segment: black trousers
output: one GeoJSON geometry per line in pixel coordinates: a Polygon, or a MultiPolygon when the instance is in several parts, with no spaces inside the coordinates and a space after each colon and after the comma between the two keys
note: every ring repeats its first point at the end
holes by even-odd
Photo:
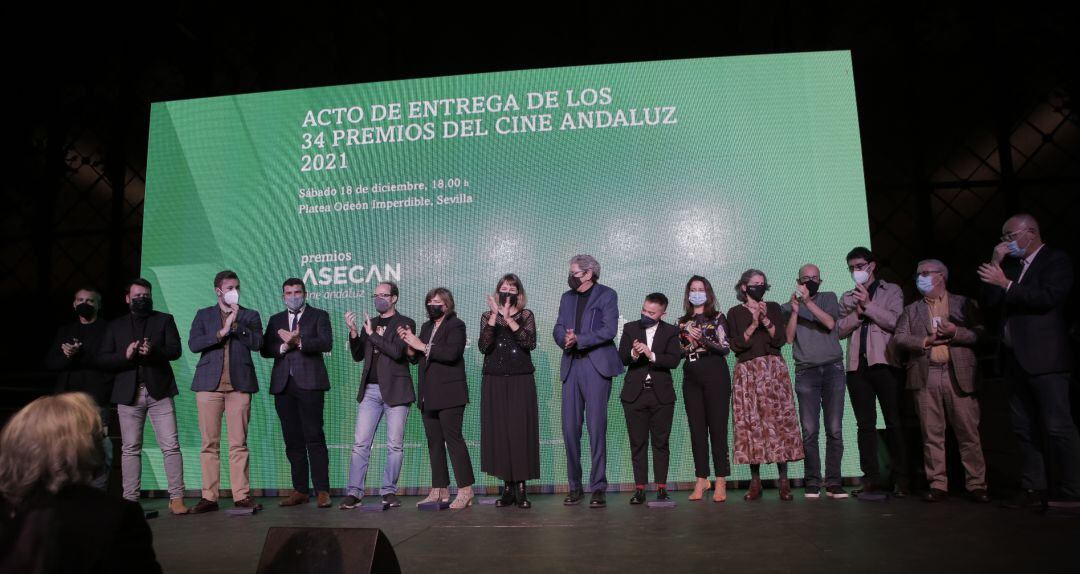
{"type": "Polygon", "coordinates": [[[711,438],[711,451],[716,477],[726,477],[731,473],[728,444],[728,432],[731,392],[731,380],[727,362],[723,356],[706,354],[692,362],[684,361],[683,399],[688,421],[696,477],[707,479],[710,475],[709,455],[711,438]]]}
{"type": "Polygon", "coordinates": [[[324,391],[307,390],[298,387],[294,380],[290,377],[285,388],[281,393],[274,395],[276,411],[279,417],[286,449],[286,456],[290,463],[293,488],[298,492],[306,494],[310,493],[309,478],[309,462],[310,464],[310,479],[316,491],[329,491],[329,467],[327,446],[323,429],[324,391]]]}
{"type": "Polygon", "coordinates": [[[646,389],[631,403],[622,402],[629,436],[635,485],[648,485],[648,457],[647,446],[651,441],[654,477],[657,484],[666,484],[669,465],[669,438],[673,420],[674,404],[661,404],[652,389],[646,389]]]}
{"type": "Polygon", "coordinates": [[[471,460],[462,432],[465,406],[436,410],[426,410],[421,413],[427,439],[431,468],[432,488],[447,488],[450,482],[449,471],[447,464],[447,450],[450,454],[450,461],[453,467],[458,488],[474,485],[475,480],[471,460]]]}
{"type": "Polygon", "coordinates": [[[881,474],[878,458],[878,446],[876,424],[878,402],[880,404],[886,427],[887,441],[893,468],[894,481],[906,487],[910,482],[910,471],[901,415],[904,383],[899,370],[887,365],[863,366],[847,373],[847,386],[852,406],[857,422],[857,441],[859,449],[860,463],[865,482],[880,484],[881,474]]]}

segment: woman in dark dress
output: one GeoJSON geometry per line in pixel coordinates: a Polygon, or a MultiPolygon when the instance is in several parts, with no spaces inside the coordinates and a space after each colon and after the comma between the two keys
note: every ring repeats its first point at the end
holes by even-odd
{"type": "Polygon", "coordinates": [[[690,432],[696,479],[694,489],[689,497],[691,501],[702,500],[705,491],[711,487],[709,458],[711,437],[711,450],[716,479],[713,502],[726,501],[726,477],[730,472],[728,444],[728,423],[731,393],[731,381],[726,357],[729,353],[726,318],[716,307],[715,295],[709,280],[700,276],[694,276],[687,283],[684,298],[684,316],[679,319],[680,339],[684,356],[683,367],[684,373],[683,396],[690,432]]]}
{"type": "Polygon", "coordinates": [[[737,358],[734,375],[732,402],[735,435],[733,448],[735,464],[750,464],[752,478],[750,488],[744,498],[749,501],[761,498],[760,464],[776,462],[778,469],[781,501],[792,501],[787,474],[787,462],[804,459],[800,423],[796,412],[788,367],[779,352],[786,342],[786,333],[782,325],[783,315],[779,303],[763,301],[769,287],[764,273],[751,268],[743,273],[735,288],[737,298],[743,303],[728,310],[729,343],[737,358]]]}
{"type": "Polygon", "coordinates": [[[496,502],[496,506],[509,506],[516,503],[519,508],[530,508],[525,481],[540,478],[539,429],[538,403],[531,352],[536,346],[536,327],[533,313],[526,308],[526,293],[520,280],[515,274],[507,274],[499,280],[495,294],[488,297],[489,310],[482,315],[478,349],[484,356],[481,396],[481,470],[504,481],[502,496],[496,502]]]}

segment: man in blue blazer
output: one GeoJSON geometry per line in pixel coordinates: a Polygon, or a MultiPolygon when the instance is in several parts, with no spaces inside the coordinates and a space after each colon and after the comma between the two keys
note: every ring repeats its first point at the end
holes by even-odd
{"type": "Polygon", "coordinates": [[[330,508],[328,468],[328,454],[323,426],[324,394],[331,386],[322,355],[332,350],[332,330],[328,312],[306,305],[306,291],[303,281],[298,278],[289,278],[283,284],[283,299],[287,309],[270,317],[263,339],[262,356],[274,359],[271,375],[271,393],[274,397],[290,466],[294,492],[282,502],[280,506],[295,506],[307,503],[310,498],[309,475],[317,494],[318,508],[330,508]]]}
{"type": "Polygon", "coordinates": [[[225,269],[215,276],[213,281],[218,304],[198,310],[191,326],[188,345],[192,353],[202,353],[193,377],[192,390],[196,392],[199,425],[201,435],[202,499],[189,513],[196,514],[218,510],[220,479],[220,447],[222,414],[227,417],[230,480],[234,506],[258,509],[262,506],[251,499],[248,473],[249,463],[249,450],[247,446],[247,431],[251,407],[251,395],[259,390],[251,354],[261,349],[263,340],[261,318],[257,311],[239,306],[240,282],[235,272],[225,269]]]}
{"type": "Polygon", "coordinates": [[[590,489],[592,493],[589,507],[598,508],[606,506],[606,448],[607,408],[612,386],[612,378],[623,373],[624,369],[614,342],[618,327],[618,298],[614,289],[598,284],[601,266],[591,255],[575,255],[570,261],[568,284],[571,289],[562,295],[557,320],[553,330],[554,339],[563,349],[560,372],[563,383],[562,410],[562,428],[567,460],[569,492],[564,501],[564,505],[577,505],[583,498],[583,493],[580,445],[583,422],[587,420],[591,455],[590,489]]]}

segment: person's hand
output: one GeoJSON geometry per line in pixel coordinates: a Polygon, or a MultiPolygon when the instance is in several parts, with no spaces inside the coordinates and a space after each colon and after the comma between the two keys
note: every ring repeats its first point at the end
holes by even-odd
{"type": "Polygon", "coordinates": [[[953,338],[956,334],[957,330],[957,326],[946,319],[943,319],[937,328],[936,332],[937,338],[947,341],[953,338]]]}
{"type": "Polygon", "coordinates": [[[798,314],[800,309],[800,301],[798,296],[794,292],[791,296],[789,303],[792,309],[792,314],[798,314]]]}
{"type": "Polygon", "coordinates": [[[1008,287],[1009,281],[998,263],[984,263],[979,266],[977,273],[981,281],[988,284],[998,286],[1004,289],[1008,287]]]}
{"type": "Polygon", "coordinates": [[[856,287],[853,296],[856,302],[857,312],[860,316],[865,311],[867,303],[870,301],[870,295],[868,290],[863,284],[856,284],[856,287]]]}
{"type": "Polygon", "coordinates": [[[509,300],[508,298],[503,305],[499,310],[500,315],[505,319],[503,320],[509,320],[511,313],[510,314],[511,308],[509,300]]]}
{"type": "Polygon", "coordinates": [[[576,346],[577,340],[576,334],[573,329],[567,329],[566,332],[564,344],[564,348],[568,349],[572,348],[576,346]]]}
{"type": "Polygon", "coordinates": [[[421,352],[425,350],[425,345],[406,325],[398,328],[397,332],[399,336],[409,347],[421,352]]]}
{"type": "Polygon", "coordinates": [[[686,328],[687,333],[689,337],[696,342],[701,340],[702,334],[702,330],[693,323],[689,323],[686,328]]]}
{"type": "Polygon", "coordinates": [[[804,285],[806,284],[796,283],[796,290],[801,296],[801,300],[807,300],[811,299],[808,288],[804,285]]]}
{"type": "Polygon", "coordinates": [[[370,316],[365,310],[364,315],[363,329],[368,336],[373,335],[373,329],[370,316]]]}
{"type": "Polygon", "coordinates": [[[140,345],[140,341],[135,340],[131,342],[126,348],[125,355],[126,359],[131,360],[137,351],[137,350],[140,345]]]}
{"type": "Polygon", "coordinates": [[[652,357],[652,352],[647,345],[639,340],[635,340],[633,343],[633,349],[636,355],[640,357],[641,356],[652,357]]]}
{"type": "Polygon", "coordinates": [[[500,309],[496,297],[493,295],[488,295],[487,300],[488,306],[494,316],[500,313],[500,309]]]}
{"type": "Polygon", "coordinates": [[[356,313],[352,311],[347,311],[344,315],[346,325],[350,332],[351,336],[357,335],[358,329],[356,321],[357,317],[356,313]]]}
{"type": "Polygon", "coordinates": [[[62,343],[61,346],[62,351],[66,358],[70,358],[77,354],[81,348],[81,342],[77,340],[71,343],[62,343]]]}
{"type": "Polygon", "coordinates": [[[996,245],[992,253],[991,262],[999,266],[1006,256],[1010,254],[1009,243],[1004,241],[996,245]]]}
{"type": "Polygon", "coordinates": [[[293,336],[293,332],[283,328],[282,329],[278,329],[277,333],[283,344],[289,345],[291,342],[293,336]]]}
{"type": "Polygon", "coordinates": [[[139,355],[144,356],[148,356],[152,351],[152,345],[148,338],[144,338],[142,342],[138,347],[138,351],[139,355]]]}

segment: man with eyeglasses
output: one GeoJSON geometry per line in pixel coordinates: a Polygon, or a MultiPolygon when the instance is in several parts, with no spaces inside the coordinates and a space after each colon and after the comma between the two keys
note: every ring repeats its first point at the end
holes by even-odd
{"type": "Polygon", "coordinates": [[[983,333],[978,307],[974,301],[947,291],[948,269],[940,260],[928,259],[920,262],[917,268],[916,285],[923,298],[906,306],[897,323],[894,339],[896,346],[907,353],[907,388],[914,392],[923,437],[924,467],[931,488],[922,499],[927,502],[941,502],[947,498],[948,490],[946,459],[946,425],[951,426],[957,439],[961,460],[966,472],[966,488],[971,499],[980,503],[991,502],[986,489],[985,465],[979,432],[980,408],[977,396],[977,359],[974,349],[983,333]]]}
{"type": "Polygon", "coordinates": [[[415,321],[395,311],[399,296],[398,286],[392,282],[381,282],[375,288],[373,294],[374,306],[379,315],[373,322],[365,311],[363,323],[358,326],[356,313],[349,311],[344,315],[349,331],[350,350],[354,361],[364,362],[357,399],[358,409],[346,497],[338,507],[343,510],[353,509],[362,504],[372,444],[380,420],[385,416],[387,421],[387,458],[380,489],[381,503],[387,507],[400,507],[400,502],[396,495],[398,481],[402,465],[404,434],[410,406],[415,400],[413,385],[405,343],[396,333],[403,327],[410,332],[415,332],[415,321]]]}
{"type": "Polygon", "coordinates": [[[1023,460],[1021,472],[1021,492],[1004,506],[1015,508],[1045,506],[1048,487],[1043,449],[1044,440],[1051,445],[1061,470],[1060,499],[1051,504],[1074,507],[1080,506],[1080,437],[1070,411],[1069,390],[1072,361],[1065,312],[1065,304],[1073,283],[1073,265],[1069,256],[1063,251],[1044,245],[1038,223],[1030,214],[1017,214],[1004,223],[1000,243],[994,248],[990,262],[979,266],[978,273],[984,285],[984,297],[987,305],[1001,307],[999,360],[1009,387],[1013,430],[1020,444],[1023,460]]]}
{"type": "Polygon", "coordinates": [[[903,388],[899,373],[899,363],[893,352],[891,341],[899,317],[903,309],[903,294],[900,287],[876,277],[877,259],[866,247],[855,247],[846,257],[856,288],[843,294],[840,305],[839,337],[848,339],[847,387],[857,422],[857,439],[860,455],[860,465],[863,472],[862,488],[853,491],[854,495],[874,494],[882,490],[877,448],[877,402],[881,407],[889,442],[894,485],[893,496],[906,497],[909,493],[910,476],[905,439],[901,423],[901,407],[903,388]]]}

